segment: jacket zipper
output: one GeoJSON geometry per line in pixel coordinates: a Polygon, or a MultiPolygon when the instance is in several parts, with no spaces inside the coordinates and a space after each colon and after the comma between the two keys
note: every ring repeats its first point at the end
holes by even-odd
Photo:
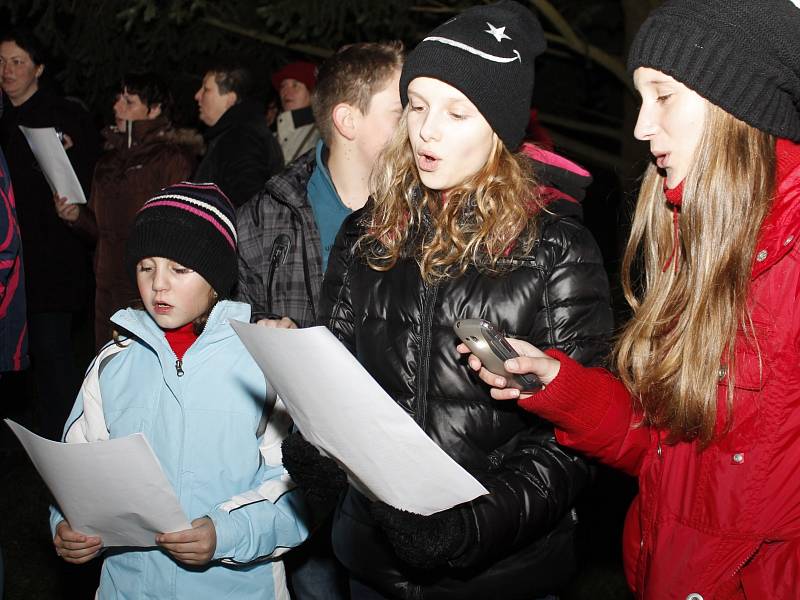
{"type": "MultiPolygon", "coordinates": [[[[653,499],[652,508],[645,518],[648,519],[640,525],[641,529],[641,540],[639,552],[640,574],[640,591],[642,596],[646,596],[647,578],[649,571],[648,559],[644,556],[645,550],[644,545],[646,532],[651,530],[650,529],[656,520],[658,509],[653,499]]],[[[660,429],[655,431],[656,437],[657,435],[655,456],[650,464],[650,469],[654,468],[658,469],[657,475],[653,487],[658,490],[660,487],[663,476],[663,454],[662,437],[660,429]]],[[[651,488],[647,501],[650,502],[650,496],[654,493],[651,488]]],[[[646,504],[642,501],[642,505],[646,504]]]]}
{"type": "MultiPolygon", "coordinates": [[[[170,350],[171,350],[176,359],[175,364],[175,368],[177,377],[182,377],[185,373],[183,366],[183,359],[178,357],[177,356],[170,346],[170,350]]],[[[213,314],[217,309],[217,305],[216,303],[209,313],[206,320],[206,324],[210,321],[213,314]]],[[[196,339],[194,343],[196,343],[196,339]]]]}
{"type": "Polygon", "coordinates": [[[734,570],[732,574],[735,577],[755,556],[759,551],[764,542],[763,540],[757,544],[748,554],[745,559],[740,562],[734,570]]]}
{"type": "Polygon", "coordinates": [[[423,430],[425,429],[427,412],[427,393],[430,357],[431,334],[434,304],[438,289],[438,282],[429,286],[423,283],[424,288],[421,325],[421,339],[419,363],[420,364],[417,375],[417,387],[415,407],[415,420],[423,430]]]}

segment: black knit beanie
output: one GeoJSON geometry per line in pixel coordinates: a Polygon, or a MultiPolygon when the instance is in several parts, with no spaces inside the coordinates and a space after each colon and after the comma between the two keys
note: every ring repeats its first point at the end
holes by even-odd
{"type": "Polygon", "coordinates": [[[754,127],[783,138],[800,142],[800,9],[790,0],[667,0],[663,5],[652,12],[638,31],[630,51],[628,69],[632,72],[640,66],[653,68],[671,76],[727,112],[754,127]]]}
{"type": "Polygon", "coordinates": [[[136,278],[136,266],[141,259],[149,257],[161,257],[173,260],[201,275],[222,298],[229,296],[237,279],[237,235],[235,225],[235,211],[232,204],[215,184],[182,182],[163,189],[144,204],[136,216],[126,250],[126,269],[135,282],[136,278]]]}
{"type": "Polygon", "coordinates": [[[400,82],[400,91],[403,107],[408,103],[407,87],[415,77],[428,77],[440,80],[456,88],[470,99],[507,147],[514,152],[521,144],[529,117],[530,105],[534,82],[534,59],[544,51],[546,44],[540,23],[531,11],[513,0],[504,0],[495,4],[472,7],[436,28],[410,52],[404,64],[400,82]]]}

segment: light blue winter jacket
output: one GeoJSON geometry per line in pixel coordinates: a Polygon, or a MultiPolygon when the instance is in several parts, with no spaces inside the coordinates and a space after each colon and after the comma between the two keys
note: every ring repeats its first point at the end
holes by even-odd
{"type": "MultiPolygon", "coordinates": [[[[98,594],[99,599],[289,599],[282,562],[274,558],[307,538],[302,500],[281,463],[280,444],[291,423],[279,399],[273,410],[265,410],[266,386],[263,375],[230,326],[229,318],[249,322],[250,306],[223,300],[211,312],[205,329],[182,359],[183,376],[177,376],[176,357],[162,331],[146,312],[130,309],[117,312],[111,320],[134,336],[129,346],[106,360],[99,374],[100,402],[91,390],[93,372],[97,389],[97,370],[91,367],[66,425],[64,439],[68,442],[93,441],[144,432],[190,520],[206,515],[213,520],[218,538],[214,560],[204,569],[186,569],[159,548],[135,549],[107,549],[98,594]]],[[[56,507],[51,507],[51,529],[64,519],[56,507]]]]}

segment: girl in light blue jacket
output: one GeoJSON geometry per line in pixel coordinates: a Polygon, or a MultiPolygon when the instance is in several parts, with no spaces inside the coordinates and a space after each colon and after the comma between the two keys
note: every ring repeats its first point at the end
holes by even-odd
{"type": "MultiPolygon", "coordinates": [[[[226,300],[237,277],[235,214],[231,204],[215,185],[183,182],[166,188],[147,202],[137,215],[127,250],[126,267],[136,281],[144,310],[127,309],[117,312],[111,319],[127,337],[104,348],[91,366],[65,428],[64,442],[89,442],[144,432],[192,524],[191,530],[156,535],[154,548],[106,548],[98,595],[99,599],[289,599],[283,568],[277,557],[307,537],[301,501],[281,462],[280,445],[291,423],[280,401],[268,402],[265,378],[230,326],[230,318],[249,322],[250,306],[226,300]]],[[[57,507],[51,507],[51,524],[56,552],[70,563],[84,563],[103,550],[102,539],[73,530],[57,507]]]]}

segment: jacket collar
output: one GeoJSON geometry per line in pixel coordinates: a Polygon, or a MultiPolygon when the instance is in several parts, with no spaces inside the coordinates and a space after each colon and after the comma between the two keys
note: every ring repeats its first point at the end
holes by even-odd
{"type": "Polygon", "coordinates": [[[106,141],[107,146],[114,149],[127,148],[141,144],[152,138],[156,138],[162,136],[170,129],[170,125],[166,117],[160,116],[151,120],[143,120],[126,122],[130,128],[130,132],[124,130],[120,131],[115,126],[111,126],[104,129],[102,133],[106,141]]]}
{"type": "MultiPolygon", "coordinates": [[[[154,350],[160,356],[173,360],[173,352],[166,339],[164,332],[149,315],[146,311],[130,308],[119,311],[112,316],[111,321],[118,325],[154,350]]],[[[250,305],[238,302],[224,300],[218,302],[212,310],[203,332],[189,350],[194,353],[198,349],[221,341],[236,335],[232,328],[228,326],[230,320],[250,321],[250,305]]]]}
{"type": "Polygon", "coordinates": [[[800,236],[800,145],[785,139],[779,139],[776,144],[776,190],[773,205],[760,231],[758,243],[755,250],[752,273],[752,278],[758,277],[788,253],[794,246],[800,236]]]}
{"type": "MultiPolygon", "coordinates": [[[[203,135],[207,141],[213,140],[234,126],[244,123],[260,115],[259,114],[257,103],[249,99],[246,99],[241,102],[230,107],[220,118],[216,123],[205,131],[203,135]]],[[[266,118],[263,114],[262,118],[266,118]]]]}
{"type": "Polygon", "coordinates": [[[317,165],[317,148],[315,147],[288,164],[285,168],[267,181],[264,188],[267,193],[280,199],[286,204],[300,208],[310,206],[307,196],[307,185],[317,165]]]}
{"type": "Polygon", "coordinates": [[[3,114],[14,115],[21,124],[27,125],[33,127],[52,126],[52,122],[48,122],[47,125],[39,123],[44,116],[47,120],[52,119],[47,112],[48,108],[59,98],[51,88],[45,86],[40,88],[27,100],[18,106],[13,105],[7,96],[3,95],[3,114]]]}
{"type": "Polygon", "coordinates": [[[525,143],[520,151],[533,161],[535,172],[540,184],[543,197],[546,203],[561,197],[577,203],[585,198],[586,188],[592,183],[592,176],[588,171],[579,165],[555,153],[531,144],[525,143]]]}

